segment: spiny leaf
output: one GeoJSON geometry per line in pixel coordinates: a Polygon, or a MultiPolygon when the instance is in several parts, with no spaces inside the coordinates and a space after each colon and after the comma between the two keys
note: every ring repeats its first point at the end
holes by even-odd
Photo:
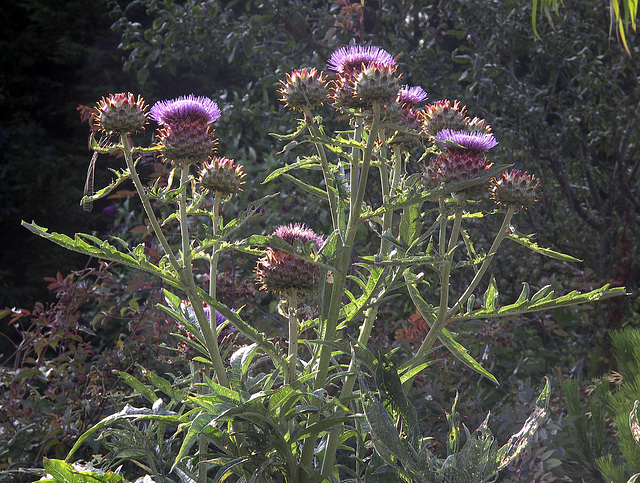
{"type": "Polygon", "coordinates": [[[122,183],[130,178],[130,173],[128,169],[123,169],[118,171],[111,169],[110,170],[116,177],[109,185],[101,189],[95,193],[91,195],[85,196],[81,199],[80,204],[83,205],[88,202],[94,201],[103,198],[109,194],[117,187],[122,183]]]}
{"type": "Polygon", "coordinates": [[[530,239],[535,235],[523,235],[512,229],[506,236],[506,238],[510,239],[523,246],[535,252],[554,259],[570,262],[581,262],[581,260],[566,254],[554,251],[550,249],[541,247],[530,239]]]}
{"type": "Polygon", "coordinates": [[[285,165],[285,166],[277,169],[268,175],[262,183],[262,184],[266,184],[271,181],[288,172],[295,169],[321,169],[320,160],[318,156],[310,156],[308,157],[302,157],[297,159],[294,163],[285,165]]]}
{"type": "Polygon", "coordinates": [[[80,436],[66,457],[66,461],[69,461],[73,455],[78,449],[90,436],[104,428],[120,420],[131,419],[148,419],[152,420],[163,421],[174,424],[178,424],[182,422],[181,418],[177,413],[167,410],[161,403],[160,398],[154,405],[152,409],[144,408],[137,408],[127,404],[121,411],[112,415],[108,416],[103,419],[80,436]]]}
{"type": "Polygon", "coordinates": [[[215,415],[204,412],[202,412],[189,424],[187,433],[184,437],[182,444],[172,466],[172,471],[197,440],[199,436],[212,421],[215,415]]]}
{"type": "Polygon", "coordinates": [[[545,422],[549,414],[550,385],[549,379],[545,377],[545,385],[541,393],[537,398],[535,408],[519,432],[511,436],[506,444],[498,450],[497,457],[498,470],[501,470],[514,460],[530,443],[539,427],[545,422]]]}
{"type": "Polygon", "coordinates": [[[307,183],[289,174],[283,174],[283,178],[284,177],[293,183],[304,191],[323,200],[328,200],[327,192],[314,186],[307,183]]]}
{"type": "MultiPolygon", "coordinates": [[[[89,465],[70,464],[63,460],[49,459],[45,457],[43,463],[45,472],[53,477],[53,481],[60,483],[124,483],[128,481],[122,476],[111,471],[106,472],[96,469],[89,465]]],[[[52,481],[50,480],[39,480],[42,481],[52,481]]]]}
{"type": "Polygon", "coordinates": [[[159,267],[149,262],[144,254],[136,253],[135,248],[133,254],[124,253],[119,250],[107,242],[87,234],[78,234],[73,238],[63,234],[55,233],[49,233],[47,229],[39,226],[34,223],[27,223],[22,220],[22,225],[30,231],[35,234],[53,242],[62,247],[76,252],[101,259],[117,262],[130,267],[142,270],[146,272],[154,275],[164,280],[173,286],[179,288],[180,284],[178,277],[168,270],[159,267]],[[95,245],[90,245],[86,240],[92,241],[95,245]]]}
{"type": "Polygon", "coordinates": [[[529,293],[528,285],[524,286],[521,295],[515,303],[497,309],[489,310],[485,307],[478,310],[458,315],[452,317],[454,321],[473,319],[483,319],[495,317],[503,317],[532,312],[537,312],[562,307],[588,303],[609,298],[626,295],[624,287],[620,287],[610,288],[609,283],[602,287],[591,291],[587,293],[581,293],[574,291],[562,296],[554,297],[554,293],[550,286],[545,286],[529,299],[525,299],[529,293]]]}

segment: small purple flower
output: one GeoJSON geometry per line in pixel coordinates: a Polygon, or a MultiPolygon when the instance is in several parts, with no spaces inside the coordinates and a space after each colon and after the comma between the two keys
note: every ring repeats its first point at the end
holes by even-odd
{"type": "Polygon", "coordinates": [[[106,207],[102,210],[103,215],[111,217],[116,215],[118,211],[118,206],[117,204],[113,204],[106,207]]]}
{"type": "Polygon", "coordinates": [[[380,64],[391,67],[395,66],[396,62],[393,56],[381,48],[373,46],[348,46],[335,51],[328,60],[327,67],[341,74],[349,73],[360,68],[364,64],[366,65],[372,63],[380,64]]]}
{"type": "Polygon", "coordinates": [[[308,243],[309,241],[313,241],[317,249],[320,249],[323,243],[323,237],[317,234],[305,225],[300,223],[281,226],[272,233],[272,236],[277,236],[293,246],[296,239],[299,240],[304,244],[308,243]]]}
{"type": "MultiPolygon", "coordinates": [[[[218,326],[226,322],[227,322],[228,319],[220,313],[216,311],[215,313],[216,321],[216,326],[218,326]]],[[[208,305],[204,305],[204,311],[207,318],[208,319],[210,319],[210,309],[208,305]]]]}
{"type": "Polygon", "coordinates": [[[456,145],[462,146],[462,148],[478,152],[485,152],[494,147],[498,144],[493,135],[484,133],[475,132],[459,131],[448,129],[444,129],[437,133],[436,138],[442,146],[450,150],[459,148],[456,145]],[[456,143],[453,145],[449,143],[456,143]]]}
{"type": "Polygon", "coordinates": [[[206,124],[210,124],[217,120],[221,115],[218,105],[210,99],[206,97],[196,97],[192,95],[187,95],[171,100],[159,101],[150,109],[150,117],[160,124],[166,126],[171,126],[181,121],[186,121],[191,122],[202,121],[206,124]]]}
{"type": "Polygon", "coordinates": [[[405,107],[413,107],[414,105],[424,101],[428,98],[426,91],[422,87],[418,86],[408,87],[410,86],[403,86],[398,92],[397,97],[397,101],[405,107]]]}

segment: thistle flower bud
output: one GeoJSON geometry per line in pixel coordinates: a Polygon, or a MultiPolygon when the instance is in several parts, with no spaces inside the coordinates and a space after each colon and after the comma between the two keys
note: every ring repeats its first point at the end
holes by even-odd
{"type": "Polygon", "coordinates": [[[144,127],[147,122],[147,106],[143,98],[140,96],[136,99],[132,93],[118,93],[103,97],[96,107],[97,113],[95,117],[96,126],[102,131],[108,134],[127,134],[144,130],[144,127]]]}
{"type": "Polygon", "coordinates": [[[161,151],[163,156],[166,160],[179,166],[186,166],[190,164],[201,162],[207,159],[215,153],[218,141],[214,136],[214,132],[210,130],[208,126],[201,122],[178,121],[170,127],[163,127],[158,132],[158,144],[163,146],[161,151]]]}
{"type": "Polygon", "coordinates": [[[428,98],[426,92],[423,88],[419,86],[415,86],[411,87],[406,85],[399,89],[396,96],[396,100],[401,104],[404,109],[408,109],[412,108],[417,104],[424,101],[428,98]]]}
{"type": "MultiPolygon", "coordinates": [[[[258,277],[257,282],[261,285],[259,289],[274,293],[292,293],[303,294],[310,293],[315,290],[319,267],[286,252],[272,248],[268,248],[264,257],[258,260],[255,271],[258,277]]],[[[323,238],[302,224],[292,224],[276,229],[272,235],[280,237],[286,242],[293,246],[296,240],[304,243],[313,242],[317,250],[322,246],[323,238]]]]}
{"type": "Polygon", "coordinates": [[[394,99],[397,93],[399,83],[401,78],[401,74],[397,74],[397,66],[378,63],[370,63],[363,68],[360,72],[355,75],[354,82],[354,95],[363,104],[370,105],[375,102],[388,102],[394,99]]]}
{"type": "Polygon", "coordinates": [[[356,98],[354,90],[355,76],[351,74],[343,74],[345,75],[338,74],[336,79],[330,83],[330,91],[329,98],[332,99],[334,107],[339,108],[352,108],[354,109],[362,106],[362,103],[356,98]]]}
{"type": "Polygon", "coordinates": [[[241,165],[235,165],[234,161],[223,157],[213,157],[199,172],[199,183],[202,187],[211,192],[223,195],[228,195],[235,194],[242,190],[241,186],[246,182],[243,180],[246,176],[241,165]]]}
{"type": "Polygon", "coordinates": [[[423,175],[423,182],[428,189],[433,188],[443,183],[446,184],[471,179],[481,172],[493,166],[484,155],[471,152],[457,151],[452,152],[447,152],[437,157],[431,159],[429,165],[422,165],[423,175]]]}
{"type": "Polygon", "coordinates": [[[158,133],[159,144],[163,146],[162,154],[167,160],[180,166],[184,166],[206,160],[215,153],[217,142],[209,125],[218,119],[221,114],[217,104],[208,98],[190,95],[171,100],[158,102],[151,108],[150,116],[162,126],[158,133]]]}
{"type": "Polygon", "coordinates": [[[422,122],[422,129],[429,134],[434,136],[440,131],[444,129],[460,130],[464,130],[468,122],[466,115],[466,107],[460,107],[459,101],[454,101],[453,105],[447,99],[443,101],[438,101],[425,107],[420,113],[420,117],[422,122]]]}
{"type": "Polygon", "coordinates": [[[280,81],[282,87],[278,92],[282,94],[281,101],[285,102],[285,106],[291,109],[300,110],[307,106],[312,109],[320,106],[326,101],[328,93],[327,88],[327,79],[321,71],[319,74],[315,68],[310,69],[306,69],[296,70],[291,73],[286,75],[286,81],[280,81]]]}
{"type": "Polygon", "coordinates": [[[534,175],[530,175],[519,170],[510,170],[504,172],[500,178],[495,178],[491,180],[490,190],[492,197],[497,204],[505,206],[513,206],[519,209],[525,209],[537,202],[537,197],[539,184],[534,175]]]}

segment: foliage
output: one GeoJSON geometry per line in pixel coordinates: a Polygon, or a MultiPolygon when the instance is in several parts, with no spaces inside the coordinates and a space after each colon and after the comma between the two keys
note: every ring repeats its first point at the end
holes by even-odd
{"type": "Polygon", "coordinates": [[[633,480],[638,472],[638,453],[640,449],[637,420],[637,402],[640,397],[637,378],[639,367],[637,345],[640,340],[640,331],[635,328],[627,328],[610,334],[616,357],[616,366],[619,372],[615,373],[608,379],[599,379],[590,389],[588,402],[582,402],[578,383],[569,379],[563,383],[564,399],[569,417],[565,430],[570,439],[565,441],[565,447],[572,460],[581,467],[582,474],[601,481],[620,483],[633,480]]]}
{"type": "MultiPolygon", "coordinates": [[[[539,427],[548,418],[549,391],[548,380],[536,403],[535,410],[518,433],[511,436],[506,444],[498,449],[495,445],[495,440],[488,426],[489,414],[477,429],[472,433],[465,427],[466,441],[462,446],[460,415],[456,412],[457,396],[447,417],[450,426],[447,444],[447,459],[438,459],[428,448],[426,438],[419,437],[416,411],[402,391],[402,384],[393,365],[384,360],[376,362],[377,396],[372,392],[361,373],[360,378],[363,395],[363,409],[371,431],[373,444],[377,452],[389,467],[410,481],[457,482],[483,482],[492,479],[527,447],[539,427]],[[397,433],[397,425],[401,426],[401,433],[397,433]]],[[[384,473],[383,467],[369,473],[384,473]]]]}
{"type": "Polygon", "coordinates": [[[9,481],[20,478],[20,468],[36,468],[43,457],[60,458],[67,453],[78,436],[121,402],[125,396],[116,371],[137,374],[136,362],[142,362],[158,370],[175,366],[168,357],[169,353],[160,347],[166,339],[165,332],[174,324],[165,319],[153,306],[159,294],[157,285],[138,276],[131,279],[119,279],[105,263],[96,268],[90,268],[68,275],[49,278],[50,288],[57,296],[57,302],[48,307],[38,303],[33,310],[17,309],[3,311],[2,316],[8,327],[14,327],[19,340],[11,352],[4,357],[0,371],[0,392],[3,400],[0,439],[0,470],[9,481]]]}
{"type": "MultiPolygon", "coordinates": [[[[611,16],[611,24],[616,26],[616,33],[626,52],[630,54],[630,50],[626,39],[630,26],[635,34],[636,28],[636,22],[638,6],[637,2],[633,0],[624,0],[621,2],[618,0],[610,0],[609,12],[611,16]]],[[[552,9],[558,12],[558,0],[541,0],[539,3],[539,11],[544,14],[552,28],[553,26],[552,9]]],[[[536,29],[536,21],[538,13],[538,0],[533,0],[532,17],[532,26],[535,34],[539,38],[536,29]]]]}

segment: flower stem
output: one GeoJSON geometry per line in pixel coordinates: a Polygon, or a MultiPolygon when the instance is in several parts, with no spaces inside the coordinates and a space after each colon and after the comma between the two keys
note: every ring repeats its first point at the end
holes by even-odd
{"type": "Polygon", "coordinates": [[[175,256],[164,234],[151,205],[148,197],[135,168],[132,156],[132,149],[127,135],[122,133],[121,140],[123,147],[123,154],[133,182],[137,192],[142,202],[147,216],[154,232],[158,238],[163,249],[169,258],[172,267],[178,274],[183,283],[186,281],[183,268],[175,256]]]}
{"type": "Polygon", "coordinates": [[[298,322],[297,313],[298,295],[296,291],[291,291],[288,295],[289,334],[288,351],[288,359],[287,368],[285,372],[285,384],[292,384],[296,378],[296,371],[298,347],[298,322]]]}
{"type": "Polygon", "coordinates": [[[464,305],[475,289],[484,275],[497,251],[499,246],[506,236],[510,225],[511,220],[518,209],[514,206],[509,206],[506,213],[501,226],[487,255],[483,261],[482,265],[465,291],[451,308],[447,311],[447,318],[452,316],[464,305]]]}
{"type": "MultiPolygon", "coordinates": [[[[443,294],[441,291],[441,299],[437,317],[435,322],[431,327],[421,346],[414,357],[414,361],[418,362],[431,348],[439,336],[442,330],[449,322],[451,318],[469,298],[478,285],[489,266],[498,249],[499,246],[506,236],[511,220],[517,208],[509,206],[501,227],[496,235],[491,247],[480,268],[470,283],[465,291],[451,308],[448,308],[443,304],[445,299],[448,302],[448,295],[443,301],[443,294]]],[[[445,281],[448,294],[448,277],[446,281],[441,278],[441,290],[444,291],[445,281]]],[[[442,265],[448,265],[447,272],[450,272],[451,260],[442,265]]],[[[405,387],[412,383],[412,379],[405,382],[405,387]]],[[[415,367],[411,364],[408,369],[415,367]]]]}
{"type": "MultiPolygon", "coordinates": [[[[327,190],[330,213],[332,217],[333,229],[337,230],[339,229],[338,220],[338,203],[335,194],[334,184],[324,146],[321,143],[315,142],[316,149],[319,156],[324,179],[327,190]]],[[[317,138],[321,138],[322,134],[320,130],[313,120],[313,116],[309,107],[305,106],[303,110],[305,117],[312,120],[307,126],[311,135],[317,138]]]]}

